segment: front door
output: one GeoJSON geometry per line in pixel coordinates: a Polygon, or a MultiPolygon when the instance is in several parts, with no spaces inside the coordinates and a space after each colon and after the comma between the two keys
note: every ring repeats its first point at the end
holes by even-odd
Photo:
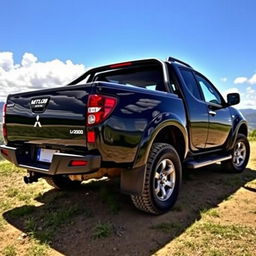
{"type": "Polygon", "coordinates": [[[209,121],[207,104],[205,102],[202,98],[202,95],[199,89],[197,82],[193,73],[191,70],[185,68],[181,68],[180,71],[182,77],[185,84],[185,86],[183,89],[188,117],[188,124],[190,147],[193,151],[203,150],[205,147],[208,135],[208,131],[209,121]]]}
{"type": "Polygon", "coordinates": [[[225,103],[222,97],[215,87],[205,78],[199,73],[195,73],[196,78],[203,95],[205,102],[207,106],[209,118],[209,124],[208,135],[206,143],[206,148],[219,147],[223,145],[226,141],[230,131],[232,127],[232,123],[229,108],[225,103]]]}

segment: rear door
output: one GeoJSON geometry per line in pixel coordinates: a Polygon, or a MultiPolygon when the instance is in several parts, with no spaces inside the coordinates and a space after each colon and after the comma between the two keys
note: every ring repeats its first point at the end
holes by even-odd
{"type": "Polygon", "coordinates": [[[199,73],[195,73],[196,78],[200,89],[203,95],[205,104],[206,104],[209,117],[209,126],[208,137],[206,143],[206,148],[217,147],[222,146],[225,142],[231,129],[232,125],[231,117],[229,109],[226,105],[222,97],[215,87],[211,84],[209,80],[208,80],[199,73]]]}

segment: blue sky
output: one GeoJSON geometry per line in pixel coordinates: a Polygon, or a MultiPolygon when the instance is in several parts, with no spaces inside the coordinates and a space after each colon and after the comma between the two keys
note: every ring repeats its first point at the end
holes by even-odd
{"type": "Polygon", "coordinates": [[[254,83],[253,75],[256,74],[256,38],[255,29],[256,21],[255,17],[256,1],[252,0],[230,0],[166,1],[162,0],[154,1],[150,0],[144,1],[135,0],[123,1],[118,0],[100,1],[67,1],[63,0],[39,1],[26,1],[0,0],[0,52],[12,52],[15,63],[20,63],[25,52],[32,53],[42,62],[58,59],[64,62],[69,59],[74,63],[88,67],[137,58],[152,57],[165,58],[169,56],[173,56],[188,62],[194,67],[209,77],[222,91],[232,87],[245,95],[250,91],[254,97],[256,106],[256,82],[254,83]],[[244,77],[243,83],[233,83],[237,77],[244,77]]]}

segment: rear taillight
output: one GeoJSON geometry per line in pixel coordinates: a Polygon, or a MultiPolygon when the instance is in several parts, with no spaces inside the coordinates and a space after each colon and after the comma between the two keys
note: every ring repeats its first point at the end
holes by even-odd
{"type": "Polygon", "coordinates": [[[6,156],[8,156],[8,150],[4,149],[1,149],[1,153],[6,156]]]}
{"type": "Polygon", "coordinates": [[[3,115],[2,122],[2,133],[5,140],[6,140],[7,136],[7,129],[5,120],[6,118],[6,110],[7,106],[5,103],[3,106],[3,112],[2,117],[3,115]]]}
{"type": "Polygon", "coordinates": [[[70,162],[70,166],[86,166],[88,163],[88,161],[80,160],[73,160],[71,161],[70,162]]]}
{"type": "Polygon", "coordinates": [[[87,142],[90,143],[95,143],[96,139],[96,136],[95,131],[88,131],[87,134],[87,142]]]}
{"type": "Polygon", "coordinates": [[[113,97],[106,96],[94,94],[95,95],[89,95],[87,109],[87,126],[97,125],[98,124],[105,120],[111,113],[114,109],[116,105],[117,101],[117,99],[113,97]]]}

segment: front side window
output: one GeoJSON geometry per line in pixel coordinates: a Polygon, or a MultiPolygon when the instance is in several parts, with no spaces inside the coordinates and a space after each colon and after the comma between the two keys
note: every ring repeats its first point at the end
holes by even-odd
{"type": "Polygon", "coordinates": [[[196,73],[196,78],[198,82],[204,96],[205,101],[207,102],[216,104],[220,105],[222,104],[222,100],[220,96],[214,87],[205,79],[201,76],[197,74],[196,73]]]}

